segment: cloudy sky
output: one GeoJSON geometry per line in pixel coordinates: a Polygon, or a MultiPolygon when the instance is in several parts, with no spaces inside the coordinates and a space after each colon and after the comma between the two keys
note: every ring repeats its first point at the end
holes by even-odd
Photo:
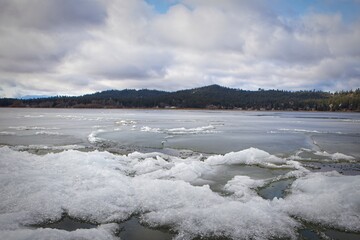
{"type": "Polygon", "coordinates": [[[352,0],[164,0],[0,0],[0,97],[18,97],[26,95],[79,95],[108,89],[141,88],[159,89],[171,91],[214,84],[250,90],[255,90],[259,88],[292,90],[311,89],[330,91],[355,89],[360,87],[360,0],[352,0]]]}

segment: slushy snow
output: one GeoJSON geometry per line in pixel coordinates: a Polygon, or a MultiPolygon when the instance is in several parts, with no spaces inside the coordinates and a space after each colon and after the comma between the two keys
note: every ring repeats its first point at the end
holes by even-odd
{"type": "Polygon", "coordinates": [[[296,231],[301,225],[297,218],[316,223],[353,231],[360,231],[360,176],[343,176],[337,173],[309,173],[298,162],[277,157],[256,148],[220,155],[211,156],[205,159],[200,154],[184,158],[176,157],[160,153],[141,153],[137,152],[127,155],[117,155],[107,152],[94,151],[88,152],[69,150],[57,153],[50,153],[42,156],[15,150],[8,147],[0,147],[0,239],[112,239],[116,227],[113,223],[125,220],[134,214],[140,215],[141,221],[152,226],[167,226],[177,233],[175,239],[191,239],[197,237],[219,237],[223,236],[233,239],[268,239],[276,237],[294,239],[298,238],[296,231]],[[204,182],[203,176],[222,165],[242,164],[273,168],[274,166],[288,168],[290,177],[298,177],[291,187],[291,193],[284,199],[265,200],[257,194],[256,189],[270,181],[275,181],[279,176],[268,179],[253,179],[247,176],[236,176],[227,182],[223,190],[230,194],[223,195],[213,191],[204,182]],[[71,232],[61,230],[29,227],[32,225],[60,219],[64,213],[72,217],[100,224],[96,229],[81,229],[71,232]]]}

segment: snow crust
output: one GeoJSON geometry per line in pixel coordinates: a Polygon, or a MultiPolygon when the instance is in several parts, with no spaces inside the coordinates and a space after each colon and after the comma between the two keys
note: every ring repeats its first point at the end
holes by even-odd
{"type": "Polygon", "coordinates": [[[116,155],[108,152],[67,150],[57,153],[51,153],[41,156],[15,150],[8,147],[0,147],[0,239],[89,239],[113,239],[115,225],[110,223],[125,220],[133,214],[140,214],[142,221],[152,226],[170,226],[177,234],[175,239],[191,239],[195,237],[208,237],[225,236],[232,239],[267,239],[275,237],[297,239],[296,230],[301,224],[295,217],[316,223],[354,231],[360,231],[360,176],[343,176],[335,172],[327,173],[311,173],[298,162],[277,157],[256,148],[251,148],[222,155],[216,155],[205,158],[201,155],[195,155],[185,158],[176,157],[160,153],[145,153],[135,152],[128,155],[116,155]],[[286,174],[266,179],[256,179],[240,175],[234,177],[225,184],[224,190],[229,195],[222,195],[211,190],[209,186],[201,183],[205,182],[205,175],[216,171],[220,166],[236,164],[258,165],[264,168],[284,168],[289,170],[286,174]],[[97,229],[83,229],[72,232],[62,230],[34,228],[28,226],[46,221],[60,219],[64,212],[73,217],[101,224],[97,229]],[[265,200],[257,194],[256,189],[272,181],[289,177],[297,177],[291,188],[291,194],[282,199],[265,200]]]}

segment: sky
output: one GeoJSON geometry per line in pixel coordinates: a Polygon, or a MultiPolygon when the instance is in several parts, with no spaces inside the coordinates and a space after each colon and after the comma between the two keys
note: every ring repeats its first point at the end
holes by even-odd
{"type": "Polygon", "coordinates": [[[336,91],[360,88],[360,0],[182,0],[0,0],[0,97],[21,97],[27,95],[79,95],[111,89],[156,89],[170,91],[193,88],[214,84],[248,90],[267,89],[336,91]]]}

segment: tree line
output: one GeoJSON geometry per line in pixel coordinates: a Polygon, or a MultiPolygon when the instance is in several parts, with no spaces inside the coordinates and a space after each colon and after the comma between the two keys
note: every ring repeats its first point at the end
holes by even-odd
{"type": "Polygon", "coordinates": [[[76,97],[62,96],[34,99],[18,99],[4,98],[0,99],[0,107],[69,108],[188,108],[211,109],[228,109],[251,110],[267,110],[322,111],[356,111],[360,112],[360,89],[332,93],[312,90],[300,91],[268,90],[260,89],[253,91],[223,87],[218,85],[212,85],[204,87],[172,92],[145,89],[139,90],[128,89],[122,90],[109,90],[76,97]]]}

